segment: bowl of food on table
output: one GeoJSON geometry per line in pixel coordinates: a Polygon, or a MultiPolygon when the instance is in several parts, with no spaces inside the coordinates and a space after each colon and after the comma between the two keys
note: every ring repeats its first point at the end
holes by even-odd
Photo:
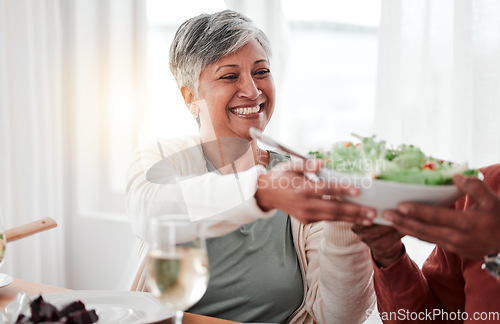
{"type": "Polygon", "coordinates": [[[464,194],[453,184],[452,177],[457,174],[480,177],[481,175],[477,170],[469,168],[467,163],[457,163],[436,158],[424,154],[421,149],[413,145],[402,144],[396,147],[391,147],[383,140],[377,140],[376,136],[364,137],[354,134],[355,141],[335,142],[329,150],[320,149],[309,152],[309,157],[322,160],[324,166],[318,174],[320,179],[343,185],[353,185],[360,188],[360,195],[353,197],[345,197],[347,201],[373,207],[377,210],[378,214],[374,222],[379,224],[390,225],[388,221],[382,218],[382,212],[387,209],[396,209],[399,203],[406,201],[437,205],[449,205],[464,194]]]}

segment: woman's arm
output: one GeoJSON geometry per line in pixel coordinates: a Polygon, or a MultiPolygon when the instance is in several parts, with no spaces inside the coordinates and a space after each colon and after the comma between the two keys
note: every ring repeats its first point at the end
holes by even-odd
{"type": "Polygon", "coordinates": [[[375,296],[372,283],[372,267],[368,249],[350,229],[351,224],[346,222],[322,222],[304,226],[298,237],[298,244],[303,244],[305,253],[305,273],[308,287],[306,293],[305,306],[305,312],[299,312],[292,321],[296,323],[301,323],[305,317],[310,316],[318,323],[363,323],[367,317],[367,311],[375,305],[375,296]]]}
{"type": "Polygon", "coordinates": [[[134,231],[139,237],[144,238],[145,233],[149,219],[153,216],[173,214],[183,214],[192,221],[207,220],[213,224],[208,235],[213,236],[222,235],[233,230],[242,224],[248,223],[263,217],[269,217],[274,213],[262,211],[258,206],[254,197],[257,186],[257,179],[263,168],[258,166],[237,174],[220,175],[213,172],[207,173],[206,165],[199,143],[195,138],[188,137],[176,140],[163,140],[144,147],[136,151],[129,172],[128,181],[126,191],[128,212],[134,231]]]}
{"type": "Polygon", "coordinates": [[[306,172],[317,172],[321,166],[313,161],[307,164],[302,161],[284,162],[266,173],[262,166],[255,166],[245,171],[232,174],[222,175],[212,172],[207,172],[206,164],[200,144],[193,137],[174,141],[162,141],[148,146],[136,152],[130,170],[126,192],[129,213],[135,233],[141,237],[144,236],[147,223],[150,217],[167,214],[184,214],[192,221],[204,220],[214,222],[213,229],[208,235],[222,235],[237,227],[263,217],[270,217],[275,209],[280,209],[297,217],[302,224],[322,220],[351,220],[359,222],[366,220],[371,221],[375,216],[375,211],[370,208],[338,201],[334,199],[323,199],[324,196],[347,195],[355,195],[360,192],[355,188],[348,188],[331,183],[310,181],[305,175],[306,172]]]}

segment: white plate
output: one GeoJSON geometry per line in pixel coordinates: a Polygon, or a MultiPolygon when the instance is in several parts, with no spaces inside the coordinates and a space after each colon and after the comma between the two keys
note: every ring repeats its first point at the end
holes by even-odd
{"type": "MultiPolygon", "coordinates": [[[[58,293],[42,294],[43,299],[47,302],[51,303],[59,309],[72,302],[80,300],[84,303],[87,310],[95,309],[99,319],[97,323],[131,323],[136,324],[157,322],[169,318],[173,316],[173,312],[169,310],[149,293],[145,292],[123,291],[80,290],[78,291],[71,291],[58,293]]],[[[33,299],[39,296],[33,296],[33,299]]]]}
{"type": "Polygon", "coordinates": [[[0,287],[3,287],[8,285],[12,283],[13,282],[13,278],[5,274],[0,273],[0,287]]]}

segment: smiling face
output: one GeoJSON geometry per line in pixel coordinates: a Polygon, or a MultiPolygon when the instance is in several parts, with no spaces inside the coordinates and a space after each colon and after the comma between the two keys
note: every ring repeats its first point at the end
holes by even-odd
{"type": "Polygon", "coordinates": [[[275,100],[275,88],[270,69],[270,64],[263,48],[256,40],[252,40],[235,53],[222,58],[217,62],[206,67],[200,74],[197,95],[193,90],[184,89],[183,94],[187,104],[198,102],[200,109],[200,120],[201,124],[200,131],[202,138],[206,140],[212,139],[214,132],[217,137],[240,137],[251,140],[248,130],[251,126],[262,130],[266,127],[273,113],[275,100]],[[205,104],[199,104],[201,100],[205,104]]]}

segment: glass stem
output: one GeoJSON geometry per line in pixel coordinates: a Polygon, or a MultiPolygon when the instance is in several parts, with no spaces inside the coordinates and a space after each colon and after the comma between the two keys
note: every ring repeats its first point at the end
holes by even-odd
{"type": "Polygon", "coordinates": [[[182,324],[183,315],[183,311],[178,310],[175,312],[174,319],[174,324],[182,324]]]}

